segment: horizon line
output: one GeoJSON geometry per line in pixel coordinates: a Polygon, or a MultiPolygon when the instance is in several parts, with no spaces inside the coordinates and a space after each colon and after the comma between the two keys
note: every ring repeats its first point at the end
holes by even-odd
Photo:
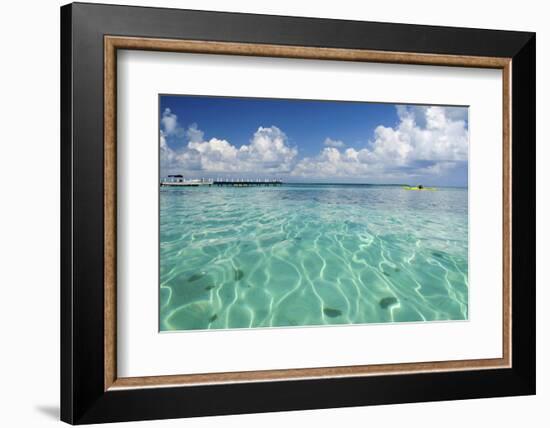
{"type": "MultiPolygon", "coordinates": [[[[286,181],[278,179],[265,179],[266,182],[272,182],[276,181],[283,185],[333,185],[356,186],[413,186],[420,185],[432,187],[451,188],[469,188],[468,184],[464,185],[455,184],[453,185],[449,184],[417,183],[413,184],[409,183],[389,183],[355,182],[345,182],[323,181],[313,181],[309,182],[305,181],[286,181]]],[[[257,182],[258,180],[263,183],[264,179],[236,179],[224,178],[219,180],[212,178],[206,178],[206,180],[211,180],[214,182],[218,181],[223,182],[231,181],[238,182],[240,181],[244,183],[249,182],[257,182]]]]}

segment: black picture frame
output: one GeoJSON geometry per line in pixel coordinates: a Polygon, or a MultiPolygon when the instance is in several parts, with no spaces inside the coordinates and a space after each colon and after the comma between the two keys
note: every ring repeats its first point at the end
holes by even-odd
{"type": "Polygon", "coordinates": [[[338,407],[535,394],[535,100],[535,33],[290,17],[77,3],[61,7],[61,420],[77,424],[338,407]],[[109,35],[357,49],[435,54],[503,57],[512,58],[512,299],[512,368],[478,370],[263,382],[104,391],[104,242],[104,184],[103,117],[104,35],[109,35]]]}

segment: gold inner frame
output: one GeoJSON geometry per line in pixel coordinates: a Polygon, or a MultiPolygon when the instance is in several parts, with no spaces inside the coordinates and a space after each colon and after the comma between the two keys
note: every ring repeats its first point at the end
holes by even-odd
{"type": "Polygon", "coordinates": [[[375,51],[365,50],[241,43],[105,36],[104,41],[104,387],[105,391],[113,389],[171,386],[189,386],[203,384],[292,380],[318,378],[356,377],[374,375],[504,368],[511,367],[511,182],[511,58],[505,58],[375,51]],[[331,367],[175,375],[119,378],[117,374],[116,261],[117,252],[116,237],[117,218],[116,199],[117,180],[116,159],[116,128],[117,53],[117,49],[271,57],[407,64],[451,66],[501,69],[503,85],[503,241],[503,319],[502,323],[503,345],[502,358],[391,364],[362,365],[331,367]]]}

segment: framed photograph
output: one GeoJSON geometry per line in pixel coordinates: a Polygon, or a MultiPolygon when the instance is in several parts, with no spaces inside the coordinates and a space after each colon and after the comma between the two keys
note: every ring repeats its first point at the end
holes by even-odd
{"type": "Polygon", "coordinates": [[[75,424],[535,394],[535,37],[533,33],[75,3],[61,8],[61,193],[62,197],[61,368],[61,418],[75,424]]]}

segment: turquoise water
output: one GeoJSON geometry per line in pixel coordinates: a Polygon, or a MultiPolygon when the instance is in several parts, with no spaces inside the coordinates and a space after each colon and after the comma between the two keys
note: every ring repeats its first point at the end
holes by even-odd
{"type": "Polygon", "coordinates": [[[244,328],[451,320],[463,320],[468,318],[468,189],[444,188],[433,191],[408,191],[399,186],[353,185],[295,185],[276,187],[229,188],[219,187],[183,188],[160,188],[160,327],[161,331],[176,330],[244,328]]]}

